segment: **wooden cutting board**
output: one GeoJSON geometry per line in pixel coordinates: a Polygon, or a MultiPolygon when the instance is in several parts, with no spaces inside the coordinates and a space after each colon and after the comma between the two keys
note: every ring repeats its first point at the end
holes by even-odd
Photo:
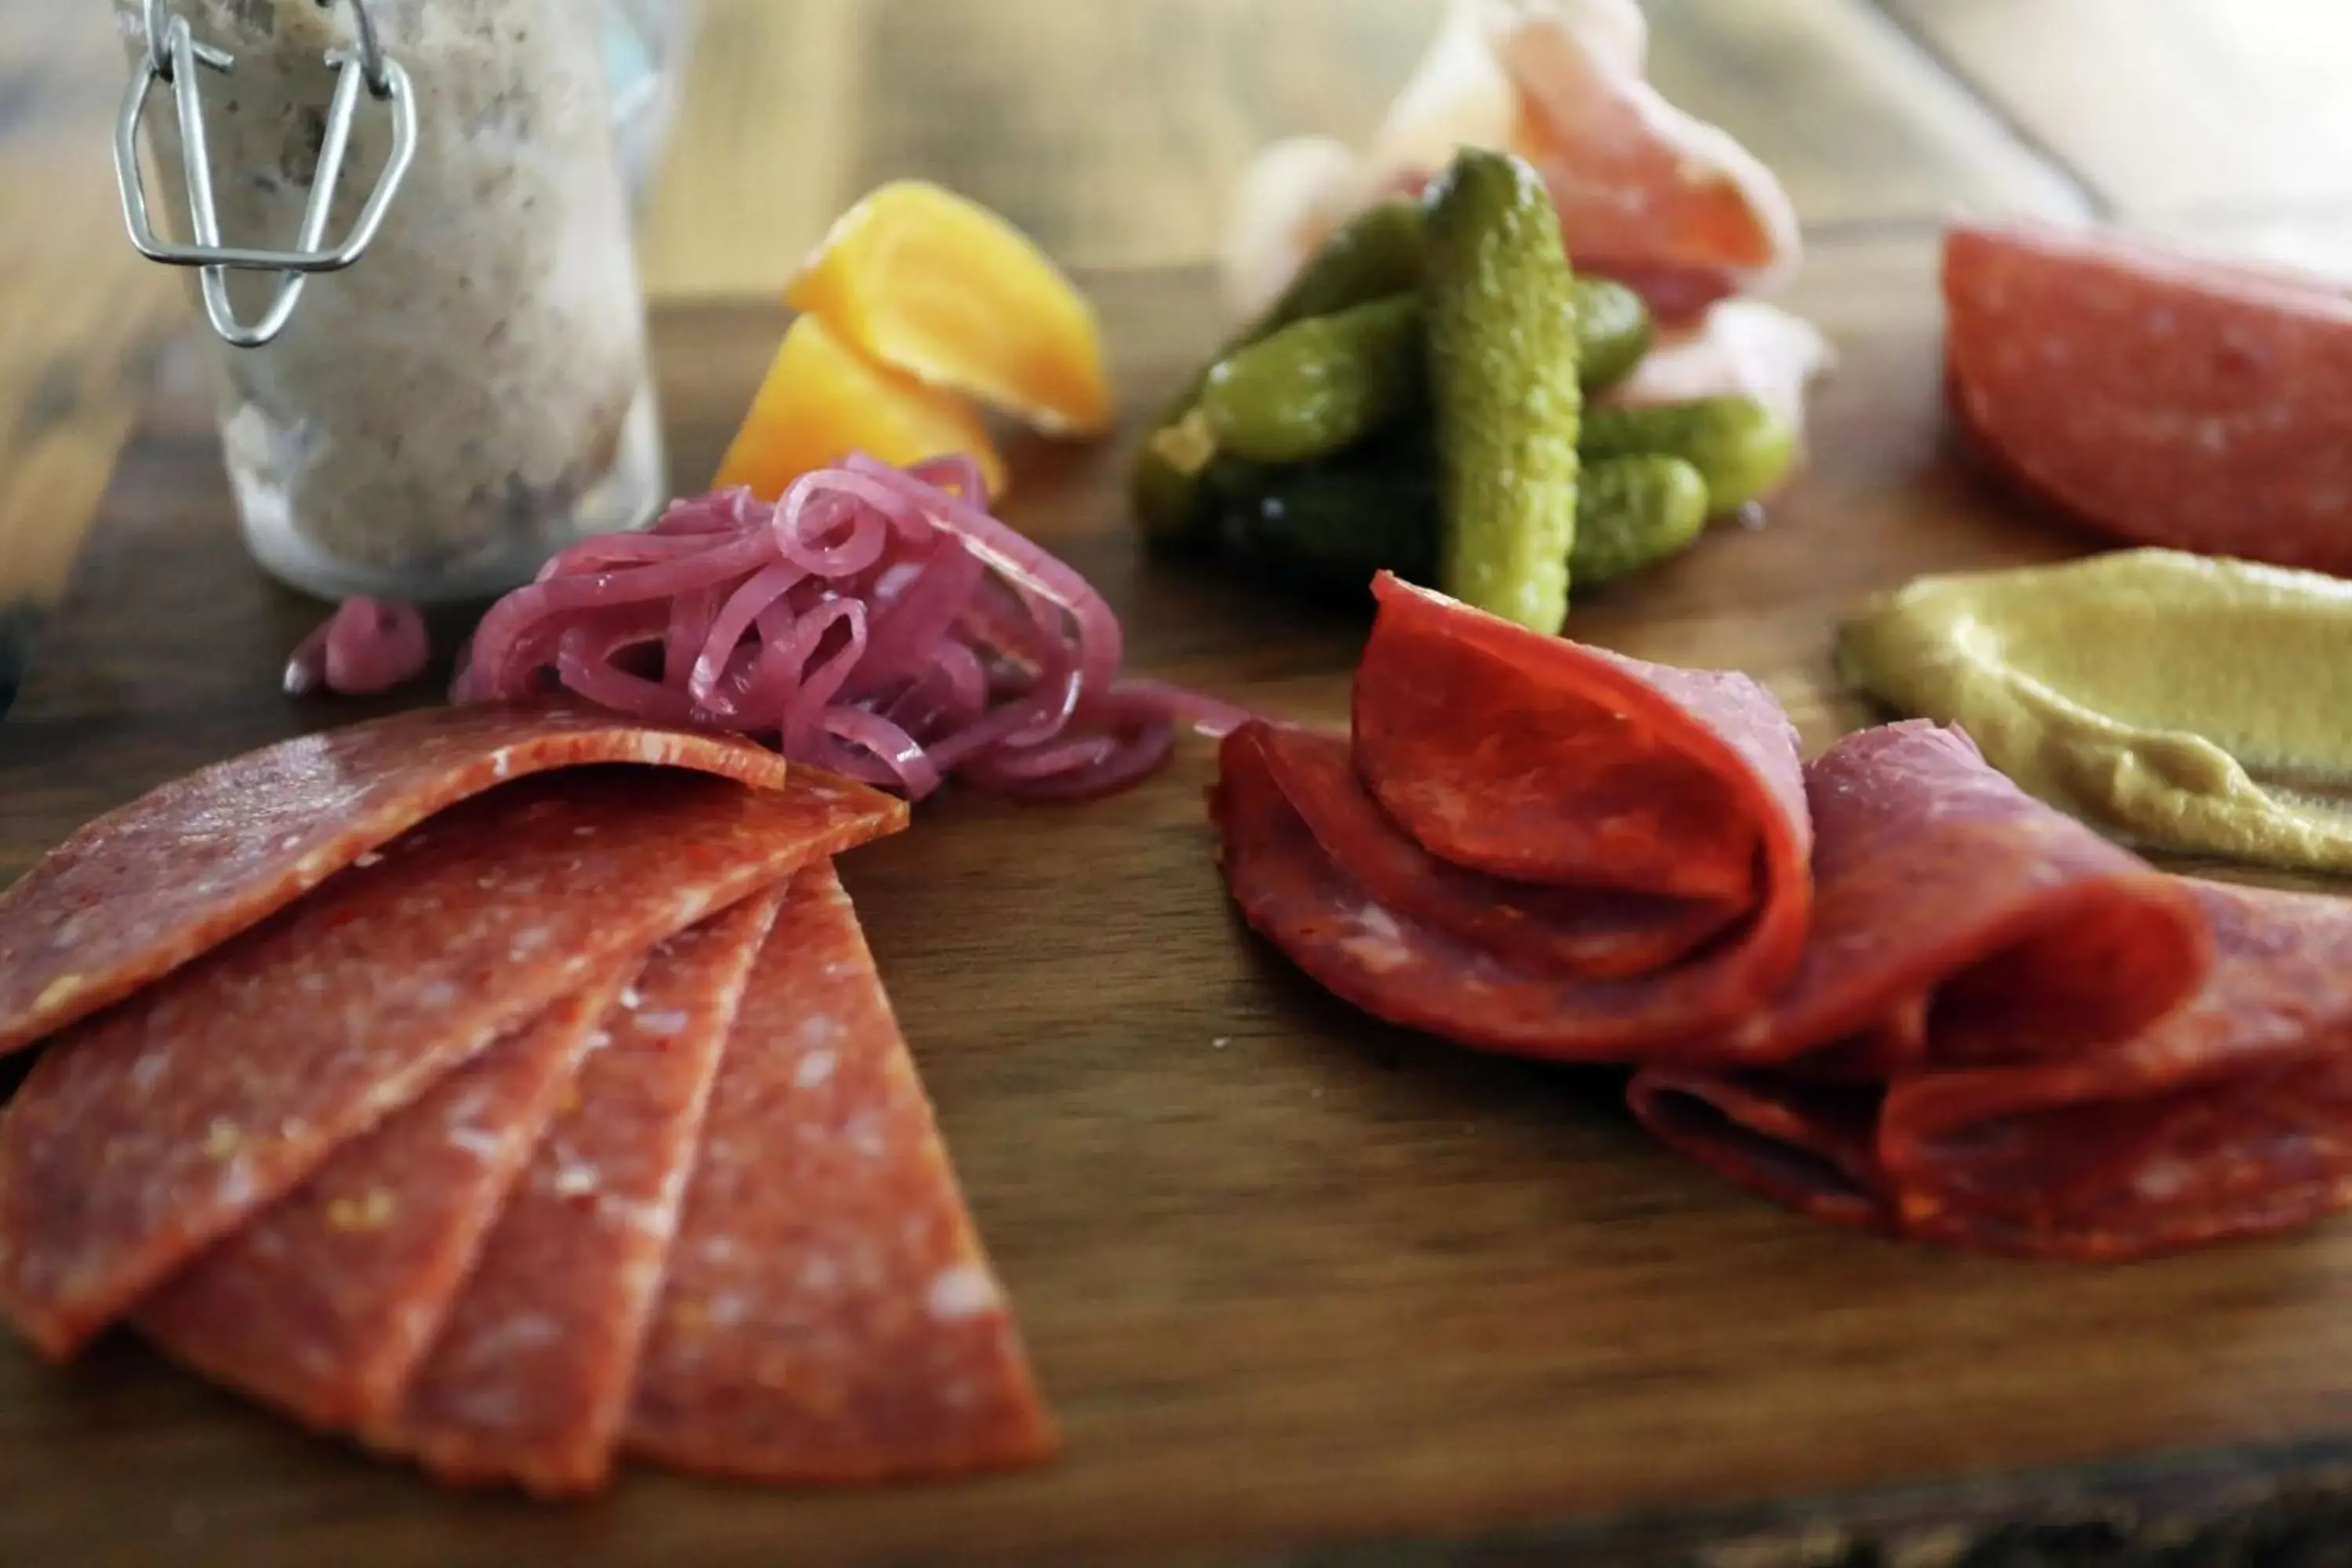
{"type": "MultiPolygon", "coordinates": [[[[446,1564],[1480,1562],[1814,1562],[1863,1540],[1946,1562],[1980,1526],[2127,1508],[2200,1518],[2352,1462],[2352,1226],[2138,1266],[2084,1269],[1989,1261],[1855,1237],[1758,1203],[1645,1142],[1620,1110],[1614,1076],[1486,1059],[1376,1026],[1321,994],[1236,927],[1220,890],[1201,799],[1210,749],[1188,742],[1167,774],[1108,803],[1056,809],[951,796],[924,806],[913,831],[849,858],[845,871],[1067,1440],[1059,1462],[1014,1477],[872,1492],[787,1495],[632,1472],[606,1500],[571,1509],[448,1494],[212,1392],[121,1335],[63,1369],[0,1340],[0,1563],[47,1563],[446,1564]]],[[[1762,529],[1724,531],[1679,563],[1577,606],[1576,635],[1659,660],[1744,668],[1769,682],[1816,745],[1869,716],[1838,694],[1826,659],[1835,619],[1863,595],[1931,569],[2056,558],[2082,544],[1991,493],[1949,452],[1940,416],[1932,248],[1913,238],[1821,253],[1795,301],[1837,337],[1843,366],[1818,399],[1814,466],[1762,529]]],[[[278,696],[282,658],[319,611],[263,582],[237,544],[199,379],[181,365],[133,444],[0,746],[0,874],[13,876],[85,818],[199,763],[366,709],[278,696]]],[[[1120,449],[1016,444],[1013,517],[1084,570],[1126,615],[1137,667],[1289,715],[1338,719],[1365,616],[1304,611],[1231,579],[1139,560],[1119,498],[1120,449]]],[[[705,475],[782,325],[774,310],[743,305],[666,314],[656,327],[679,478],[705,475]]],[[[1129,274],[1094,280],[1130,410],[1156,405],[1214,333],[1204,279],[1129,274]]]]}

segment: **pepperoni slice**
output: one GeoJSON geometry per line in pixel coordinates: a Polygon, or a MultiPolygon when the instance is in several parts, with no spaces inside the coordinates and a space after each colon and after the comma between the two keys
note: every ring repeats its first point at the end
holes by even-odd
{"type": "Polygon", "coordinates": [[[777,755],[740,739],[635,722],[575,707],[551,704],[424,709],[278,743],[180,777],[84,826],[0,897],[0,1054],[24,1047],[126,995],[255,923],[419,822],[500,782],[547,770],[603,763],[654,763],[712,773],[766,789],[782,784],[786,765],[777,755]]]}
{"type": "Polygon", "coordinates": [[[68,1352],[203,1248],[299,1184],[340,1144],[419,1097],[441,1076],[604,969],[809,861],[904,825],[904,804],[847,781],[798,769],[782,791],[753,791],[724,779],[649,769],[611,769],[522,782],[446,811],[289,908],[53,1040],[0,1123],[0,1308],[49,1354],[68,1352]]]}
{"type": "Polygon", "coordinates": [[[1896,1225],[1893,1196],[1875,1146],[1881,1091],[1874,1086],[1826,1084],[1769,1071],[1743,1072],[1667,1067],[1638,1070],[1628,1086],[1628,1101],[1636,1117],[1661,1142],[1751,1191],[1824,1221],[1854,1228],[1886,1231],[1896,1225]]]}
{"type": "Polygon", "coordinates": [[[1744,675],[1657,666],[1526,630],[1382,573],[1373,583],[1379,611],[1353,685],[1354,761],[1369,789],[1392,818],[1433,855],[1459,866],[1516,879],[1745,903],[1785,879],[1801,881],[1805,828],[1796,732],[1772,697],[1744,675]]]}
{"type": "Polygon", "coordinates": [[[1344,737],[1263,726],[1254,739],[1283,795],[1331,859],[1383,908],[1515,963],[1604,978],[1641,975],[1675,963],[1745,916],[1747,900],[1673,899],[1633,893],[1520,883],[1454,867],[1426,853],[1385,816],[1355,775],[1344,737]]]}
{"type": "Polygon", "coordinates": [[[1034,1462],[1054,1443],[1004,1298],[982,1252],[854,913],[829,863],[802,871],[760,956],[725,1050],[667,1278],[643,1358],[624,1444],[638,1455],[692,1471],[791,1484],[940,1475],[1034,1462]]]}
{"type": "Polygon", "coordinates": [[[194,1260],[139,1306],[134,1320],[149,1339],[180,1362],[322,1429],[352,1428],[393,1408],[513,1181],[576,1069],[605,1007],[636,962],[632,960],[446,1076],[420,1100],[337,1150],[304,1184],[194,1260]]]}
{"type": "Polygon", "coordinates": [[[2339,283],[2167,250],[2142,237],[2017,225],[1953,228],[1943,254],[1949,388],[1961,424],[2004,473],[2086,526],[2123,540],[2347,574],[2352,567],[2352,297],[2339,283]]]}
{"type": "Polygon", "coordinates": [[[586,1060],[571,1103],[547,1131],[394,1416],[368,1435],[380,1447],[414,1454],[440,1479],[458,1483],[513,1481],[544,1496],[593,1491],[608,1479],[645,1328],[673,1239],[709,1094],[754,956],[772,926],[783,889],[781,884],[664,943],[604,1019],[602,1046],[586,1060]]]}

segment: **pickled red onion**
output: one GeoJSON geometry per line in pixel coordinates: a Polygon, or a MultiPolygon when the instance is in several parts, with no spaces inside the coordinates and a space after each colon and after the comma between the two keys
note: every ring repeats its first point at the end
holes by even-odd
{"type": "Polygon", "coordinates": [[[476,631],[452,695],[458,702],[525,697],[562,689],[625,713],[747,733],[774,742],[790,757],[922,798],[951,775],[1001,793],[1042,799],[1084,799],[1126,787],[1165,762],[1179,724],[1222,734],[1248,717],[1239,708],[1158,681],[1120,680],[1124,641],[1117,616],[1076,571],[988,513],[978,467],[964,457],[933,459],[903,471],[860,454],[797,479],[772,506],[737,489],[677,501],[646,532],[597,537],[575,545],[490,609],[476,631]]]}
{"type": "Polygon", "coordinates": [[[409,605],[356,596],[341,601],[334,614],[302,640],[290,658],[282,678],[282,688],[289,696],[304,696],[321,688],[343,695],[368,695],[393,689],[422,674],[429,660],[428,635],[420,613],[409,605]]]}

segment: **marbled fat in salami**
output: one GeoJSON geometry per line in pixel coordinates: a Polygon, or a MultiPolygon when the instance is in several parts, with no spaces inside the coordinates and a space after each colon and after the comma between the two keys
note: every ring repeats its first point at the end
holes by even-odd
{"type": "Polygon", "coordinates": [[[395,1414],[368,1435],[380,1447],[414,1454],[437,1478],[457,1483],[514,1482],[546,1496],[593,1490],[608,1479],[646,1324],[670,1250],[710,1088],[754,958],[772,923],[783,889],[779,884],[657,947],[601,1025],[602,1043],[585,1063],[570,1102],[549,1127],[395,1414]]]}
{"type": "Polygon", "coordinates": [[[697,769],[769,789],[782,784],[786,764],[773,753],[740,739],[635,722],[574,707],[551,704],[425,709],[281,742],[184,775],[84,826],[0,897],[0,1053],[23,1047],[121,998],[257,921],[405,830],[460,799],[527,773],[590,763],[635,763],[697,769]]]}
{"type": "Polygon", "coordinates": [[[638,962],[633,957],[442,1078],[423,1098],[335,1151],[307,1182],[194,1259],[136,1307],[133,1321],[151,1341],[180,1362],[321,1429],[347,1429],[381,1417],[395,1405],[499,1207],[595,1035],[602,1015],[638,962]]]}
{"type": "Polygon", "coordinates": [[[1008,1467],[1044,1458],[1054,1442],[1006,1302],[975,1236],[923,1092],[848,900],[829,863],[802,871],[760,956],[725,1052],[668,1272],[642,1360],[625,1441],[632,1453],[691,1471],[785,1483],[862,1481],[1008,1467]]]}
{"type": "Polygon", "coordinates": [[[44,1352],[67,1353],[203,1248],[297,1185],[340,1144],[423,1094],[440,1076],[604,969],[808,862],[904,825],[905,805],[858,784],[799,769],[782,791],[755,791],[728,780],[668,771],[614,768],[524,781],[445,812],[274,917],[54,1039],[0,1123],[0,1309],[44,1352]]]}
{"type": "Polygon", "coordinates": [[[2169,251],[2145,238],[2021,224],[1956,226],[1947,237],[1942,277],[1948,313],[1948,386],[1962,425],[2004,474],[2086,525],[2131,542],[2352,574],[2352,293],[2337,282],[2169,251]]]}

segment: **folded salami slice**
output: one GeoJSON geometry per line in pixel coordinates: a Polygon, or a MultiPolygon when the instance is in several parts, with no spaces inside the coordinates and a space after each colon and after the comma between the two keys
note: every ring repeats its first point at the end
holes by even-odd
{"type": "Polygon", "coordinates": [[[1731,1032],[1717,1057],[1745,1062],[1787,1061],[1811,1053],[1812,1076],[1874,1079],[1923,1058],[1948,1065],[2073,1057],[2127,1039],[2195,994],[2211,963],[2211,941],[2197,901],[2180,883],[2022,791],[1987,764],[1963,731],[1914,720],[1849,735],[1805,769],[1814,833],[1812,927],[1790,984],[1731,1032]]]}
{"type": "Polygon", "coordinates": [[[1664,1066],[1637,1070],[1628,1088],[1628,1102],[1638,1120],[1660,1141],[1750,1191],[1824,1221],[1860,1229],[1892,1230],[1895,1224],[1894,1199],[1878,1155],[1876,1137],[1882,1092],[1877,1085],[1823,1083],[1769,1069],[1743,1070],[1664,1066]]]}
{"type": "Polygon", "coordinates": [[[940,1475],[1031,1462],[1049,1453],[1054,1440],[1003,1297],[984,1257],[850,904],[829,864],[802,871],[758,960],[719,1070],[665,1287],[642,1358],[625,1442],[632,1452],[688,1470],[788,1484],[940,1475]]]}
{"type": "Polygon", "coordinates": [[[394,1415],[368,1434],[379,1447],[415,1454],[437,1477],[455,1483],[514,1482],[548,1496],[593,1490],[608,1479],[645,1328],[673,1237],[711,1083],[754,956],[772,926],[783,890],[781,883],[658,947],[600,1026],[604,1040],[584,1065],[570,1104],[547,1130],[394,1415]]]}
{"type": "Polygon", "coordinates": [[[260,920],[352,862],[446,806],[503,781],[557,768],[603,763],[639,763],[699,770],[769,789],[782,784],[786,766],[777,755],[739,739],[636,722],[551,703],[425,709],[278,743],[180,777],[86,825],[0,896],[0,1054],[25,1046],[127,994],[260,920]]]}
{"type": "Polygon", "coordinates": [[[57,1038],[27,1079],[0,1127],[0,1308],[46,1352],[67,1353],[201,1249],[300,1183],[336,1146],[419,1096],[445,1072],[604,969],[809,861],[902,826],[904,804],[848,782],[798,769],[782,791],[757,792],[721,778],[617,768],[526,781],[444,813],[267,921],[57,1038]]]}
{"type": "Polygon", "coordinates": [[[180,1362],[321,1429],[349,1429],[393,1409],[515,1178],[572,1078],[605,1010],[637,962],[633,956],[623,967],[577,992],[440,1079],[422,1099],[340,1147],[302,1185],[204,1253],[138,1305],[133,1320],[151,1341],[180,1362]]]}
{"type": "Polygon", "coordinates": [[[1749,903],[1786,898],[1801,883],[1806,829],[1797,735],[1778,702],[1745,675],[1654,665],[1528,631],[1381,573],[1373,584],[1380,609],[1352,687],[1353,760],[1369,790],[1391,817],[1430,853],[1454,865],[1527,881],[1749,903]]]}
{"type": "Polygon", "coordinates": [[[2352,296],[2337,282],[2168,251],[2145,238],[2026,225],[1955,227],[1945,243],[1948,384],[1960,421],[1998,466],[2029,490],[2097,530],[2132,542],[2352,574],[2352,536],[2343,498],[2352,491],[2352,296]]]}
{"type": "Polygon", "coordinates": [[[1799,962],[1811,900],[1809,835],[1795,731],[1769,696],[1743,677],[1669,670],[1535,635],[1384,578],[1379,618],[1357,679],[1353,752],[1335,740],[1253,723],[1226,738],[1213,802],[1228,886],[1248,923],[1325,986],[1376,1016],[1487,1048],[1559,1058],[1624,1060],[1729,1055],[1732,1027],[1773,995],[1799,962]]]}
{"type": "Polygon", "coordinates": [[[2053,1258],[2111,1259],[2149,1255],[2225,1237],[2291,1228],[2352,1205],[2352,902],[2326,897],[2185,881],[2217,938],[2218,957],[2203,986],[2189,1003],[2118,1044],[2002,1066],[1947,1068],[1932,1058],[1900,1070],[1886,1087],[1827,1085],[1784,1071],[1741,1074],[1665,1068],[1637,1073],[1630,1092],[1634,1111],[1661,1138],[1750,1189],[1812,1214],[1978,1250],[2053,1258]]]}
{"type": "Polygon", "coordinates": [[[2298,1226],[2352,1204],[2352,900],[2192,881],[2184,883],[2211,922],[2220,957],[2193,1002],[2116,1048],[2073,1058],[1959,1071],[1925,1070],[1899,1076],[1889,1087],[1877,1138],[1885,1166],[1900,1194],[1904,1228],[1923,1238],[2004,1252],[2078,1258],[2120,1258],[2298,1226]]]}

